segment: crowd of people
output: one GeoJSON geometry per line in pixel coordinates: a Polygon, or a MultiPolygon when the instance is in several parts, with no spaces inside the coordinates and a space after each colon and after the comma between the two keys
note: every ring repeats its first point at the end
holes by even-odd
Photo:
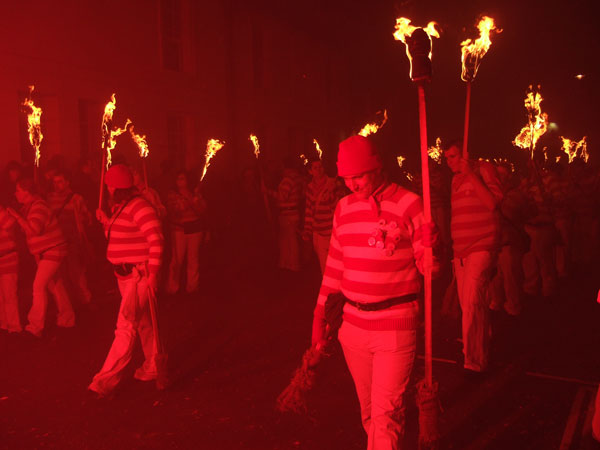
{"type": "Polygon", "coordinates": [[[16,160],[7,165],[0,198],[0,328],[10,333],[24,333],[43,340],[50,297],[56,304],[56,326],[75,327],[78,308],[94,308],[95,296],[104,295],[90,273],[90,261],[109,261],[122,298],[113,344],[103,366],[88,388],[102,397],[114,390],[130,360],[137,335],[141,341],[146,361],[134,373],[140,381],[157,378],[156,355],[149,304],[159,289],[167,295],[196,293],[200,288],[201,273],[208,257],[203,251],[228,222],[236,221],[240,264],[249,264],[267,240],[277,244],[277,267],[291,274],[299,273],[307,263],[306,248],[321,270],[322,282],[314,312],[312,343],[324,347],[334,335],[326,318],[327,302],[341,299],[343,319],[339,339],[359,397],[363,424],[372,448],[396,448],[404,428],[402,397],[414,363],[425,247],[433,248],[432,274],[451,273],[442,310],[461,312],[464,373],[476,377],[486,373],[490,367],[491,309],[517,317],[527,305],[527,296],[539,296],[551,302],[561,279],[592,262],[597,251],[600,222],[600,173],[582,161],[546,163],[536,160],[517,170],[510,162],[463,159],[461,141],[453,141],[444,149],[444,165],[430,159],[432,223],[424,222],[420,178],[396,180],[385,167],[380,153],[369,138],[354,136],[340,143],[336,176],[328,176],[321,158],[310,158],[304,167],[296,156],[284,158],[282,172],[265,174],[258,166],[244,169],[224,221],[215,220],[215,209],[195,174],[184,170],[174,171],[153,190],[142,169],[116,163],[105,174],[106,202],[98,207],[98,177],[88,160],[81,163],[72,172],[63,164],[49,164],[34,177],[16,160]],[[20,316],[19,277],[28,270],[34,273],[31,287],[31,306],[25,320],[20,316]]]}

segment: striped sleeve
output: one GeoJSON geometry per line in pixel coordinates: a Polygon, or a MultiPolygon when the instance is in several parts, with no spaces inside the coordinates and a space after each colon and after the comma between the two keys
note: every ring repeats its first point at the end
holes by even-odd
{"type": "Polygon", "coordinates": [[[305,213],[304,232],[312,234],[313,230],[314,218],[314,211],[316,198],[316,194],[313,183],[309,183],[307,187],[306,198],[305,213]]]}
{"type": "Polygon", "coordinates": [[[134,203],[130,212],[132,218],[134,222],[145,236],[149,246],[148,257],[149,272],[156,274],[159,270],[161,262],[163,246],[163,237],[160,222],[154,209],[149,203],[140,201],[134,203]]]}
{"type": "Polygon", "coordinates": [[[43,230],[45,224],[49,221],[51,213],[50,209],[44,202],[40,201],[35,201],[32,205],[27,215],[26,220],[32,232],[32,234],[36,236],[41,234],[43,230]]]}

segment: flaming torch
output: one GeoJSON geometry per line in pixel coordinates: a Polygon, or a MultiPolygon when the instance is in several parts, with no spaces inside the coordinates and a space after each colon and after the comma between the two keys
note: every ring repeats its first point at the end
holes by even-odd
{"type": "Polygon", "coordinates": [[[530,149],[531,157],[533,161],[535,146],[540,137],[547,131],[548,119],[547,113],[542,113],[540,105],[543,99],[540,93],[533,90],[532,86],[529,86],[529,90],[526,95],[525,102],[525,107],[527,111],[528,119],[528,124],[522,128],[520,132],[513,141],[513,145],[525,149],[530,149]]]}
{"type": "Polygon", "coordinates": [[[442,160],[442,154],[443,152],[441,146],[441,138],[437,137],[439,138],[436,138],[436,142],[435,146],[433,146],[429,147],[428,152],[428,156],[438,164],[441,164],[442,160]]]}
{"type": "Polygon", "coordinates": [[[561,136],[562,143],[563,141],[562,149],[568,156],[568,163],[571,164],[577,156],[581,149],[580,156],[587,164],[589,157],[587,150],[586,135],[580,141],[576,142],[569,139],[561,136]]]}
{"type": "Polygon", "coordinates": [[[37,178],[37,168],[39,168],[39,162],[41,155],[40,150],[40,146],[43,139],[43,135],[41,129],[41,120],[42,108],[35,106],[32,96],[35,87],[32,84],[29,88],[29,96],[24,101],[22,105],[29,108],[30,110],[27,117],[28,123],[29,140],[35,151],[34,162],[35,178],[37,178]]]}
{"type": "Polygon", "coordinates": [[[461,43],[461,54],[462,68],[461,79],[467,83],[466,95],[464,131],[463,144],[463,158],[468,159],[468,140],[470,109],[471,86],[477,74],[481,61],[491,46],[490,33],[494,31],[499,34],[502,30],[495,28],[494,19],[486,16],[479,21],[478,27],[480,35],[478,39],[474,40],[468,39],[461,43]]]}
{"type": "MultiPolygon", "coordinates": [[[[431,208],[428,157],[426,115],[426,105],[424,84],[431,80],[432,68],[431,62],[432,52],[432,37],[440,37],[433,22],[429,22],[426,28],[420,28],[410,25],[410,20],[406,18],[397,18],[396,23],[394,38],[403,42],[406,47],[406,52],[410,62],[410,78],[418,87],[420,135],[424,211],[425,223],[431,223],[431,208]]],[[[433,382],[432,365],[432,275],[431,270],[433,258],[431,247],[426,247],[424,255],[424,301],[425,309],[424,313],[425,321],[425,379],[418,384],[418,395],[420,434],[419,441],[424,446],[432,446],[439,437],[437,422],[439,406],[438,397],[438,384],[433,382]]]]}
{"type": "Polygon", "coordinates": [[[254,154],[257,160],[258,160],[260,153],[260,147],[258,139],[256,135],[251,134],[249,138],[249,139],[252,143],[254,147],[254,154]]]}
{"type": "MultiPolygon", "coordinates": [[[[371,123],[367,124],[360,130],[358,134],[364,137],[377,133],[378,130],[384,126],[388,119],[387,110],[384,109],[383,114],[383,118],[380,124],[375,123],[371,123]]],[[[377,114],[381,114],[380,110],[377,114]]],[[[318,143],[317,146],[318,149],[318,143]]]]}
{"type": "Polygon", "coordinates": [[[254,148],[254,154],[256,158],[258,166],[258,171],[260,180],[261,188],[263,195],[263,201],[265,209],[266,216],[269,224],[272,223],[272,219],[271,208],[270,204],[264,183],[264,179],[263,172],[259,157],[260,153],[260,147],[258,139],[256,135],[250,133],[249,139],[252,143],[254,148]]]}
{"type": "Polygon", "coordinates": [[[210,161],[223,146],[224,146],[225,142],[217,139],[209,139],[207,143],[206,151],[205,156],[205,163],[200,181],[202,181],[206,174],[208,168],[210,164],[210,161]]]}
{"type": "Polygon", "coordinates": [[[139,155],[142,159],[142,165],[143,169],[144,181],[146,189],[148,189],[148,182],[147,171],[146,160],[149,154],[149,147],[145,135],[140,136],[140,135],[135,133],[133,123],[129,129],[130,134],[133,140],[138,147],[139,151],[139,155]]]}
{"type": "Polygon", "coordinates": [[[99,196],[99,204],[98,209],[101,209],[104,189],[104,178],[105,172],[110,162],[110,157],[109,142],[111,138],[111,130],[114,111],[116,108],[116,94],[112,93],[110,101],[105,105],[101,128],[102,138],[101,149],[102,147],[102,159],[99,196]]]}
{"type": "Polygon", "coordinates": [[[323,151],[321,149],[317,140],[315,139],[313,139],[313,143],[315,144],[315,149],[317,153],[319,160],[323,159],[322,158],[323,151]]]}

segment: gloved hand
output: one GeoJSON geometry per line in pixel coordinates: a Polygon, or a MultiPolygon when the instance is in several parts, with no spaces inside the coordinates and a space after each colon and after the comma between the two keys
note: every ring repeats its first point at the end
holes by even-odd
{"type": "Polygon", "coordinates": [[[326,330],[327,326],[324,316],[315,315],[313,319],[312,333],[312,337],[311,342],[313,346],[318,345],[322,348],[328,343],[326,330]]]}

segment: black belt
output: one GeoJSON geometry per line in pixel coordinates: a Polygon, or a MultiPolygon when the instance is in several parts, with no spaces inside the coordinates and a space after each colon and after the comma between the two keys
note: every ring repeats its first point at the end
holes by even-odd
{"type": "Polygon", "coordinates": [[[346,298],[346,302],[361,311],[377,311],[389,308],[393,306],[405,303],[408,303],[418,299],[419,298],[418,294],[414,293],[398,297],[391,298],[381,301],[377,302],[367,303],[356,302],[352,300],[346,298]]]}
{"type": "Polygon", "coordinates": [[[119,264],[113,264],[113,268],[115,273],[121,276],[127,276],[129,275],[133,272],[133,268],[138,264],[126,263],[121,263],[119,264]]]}

